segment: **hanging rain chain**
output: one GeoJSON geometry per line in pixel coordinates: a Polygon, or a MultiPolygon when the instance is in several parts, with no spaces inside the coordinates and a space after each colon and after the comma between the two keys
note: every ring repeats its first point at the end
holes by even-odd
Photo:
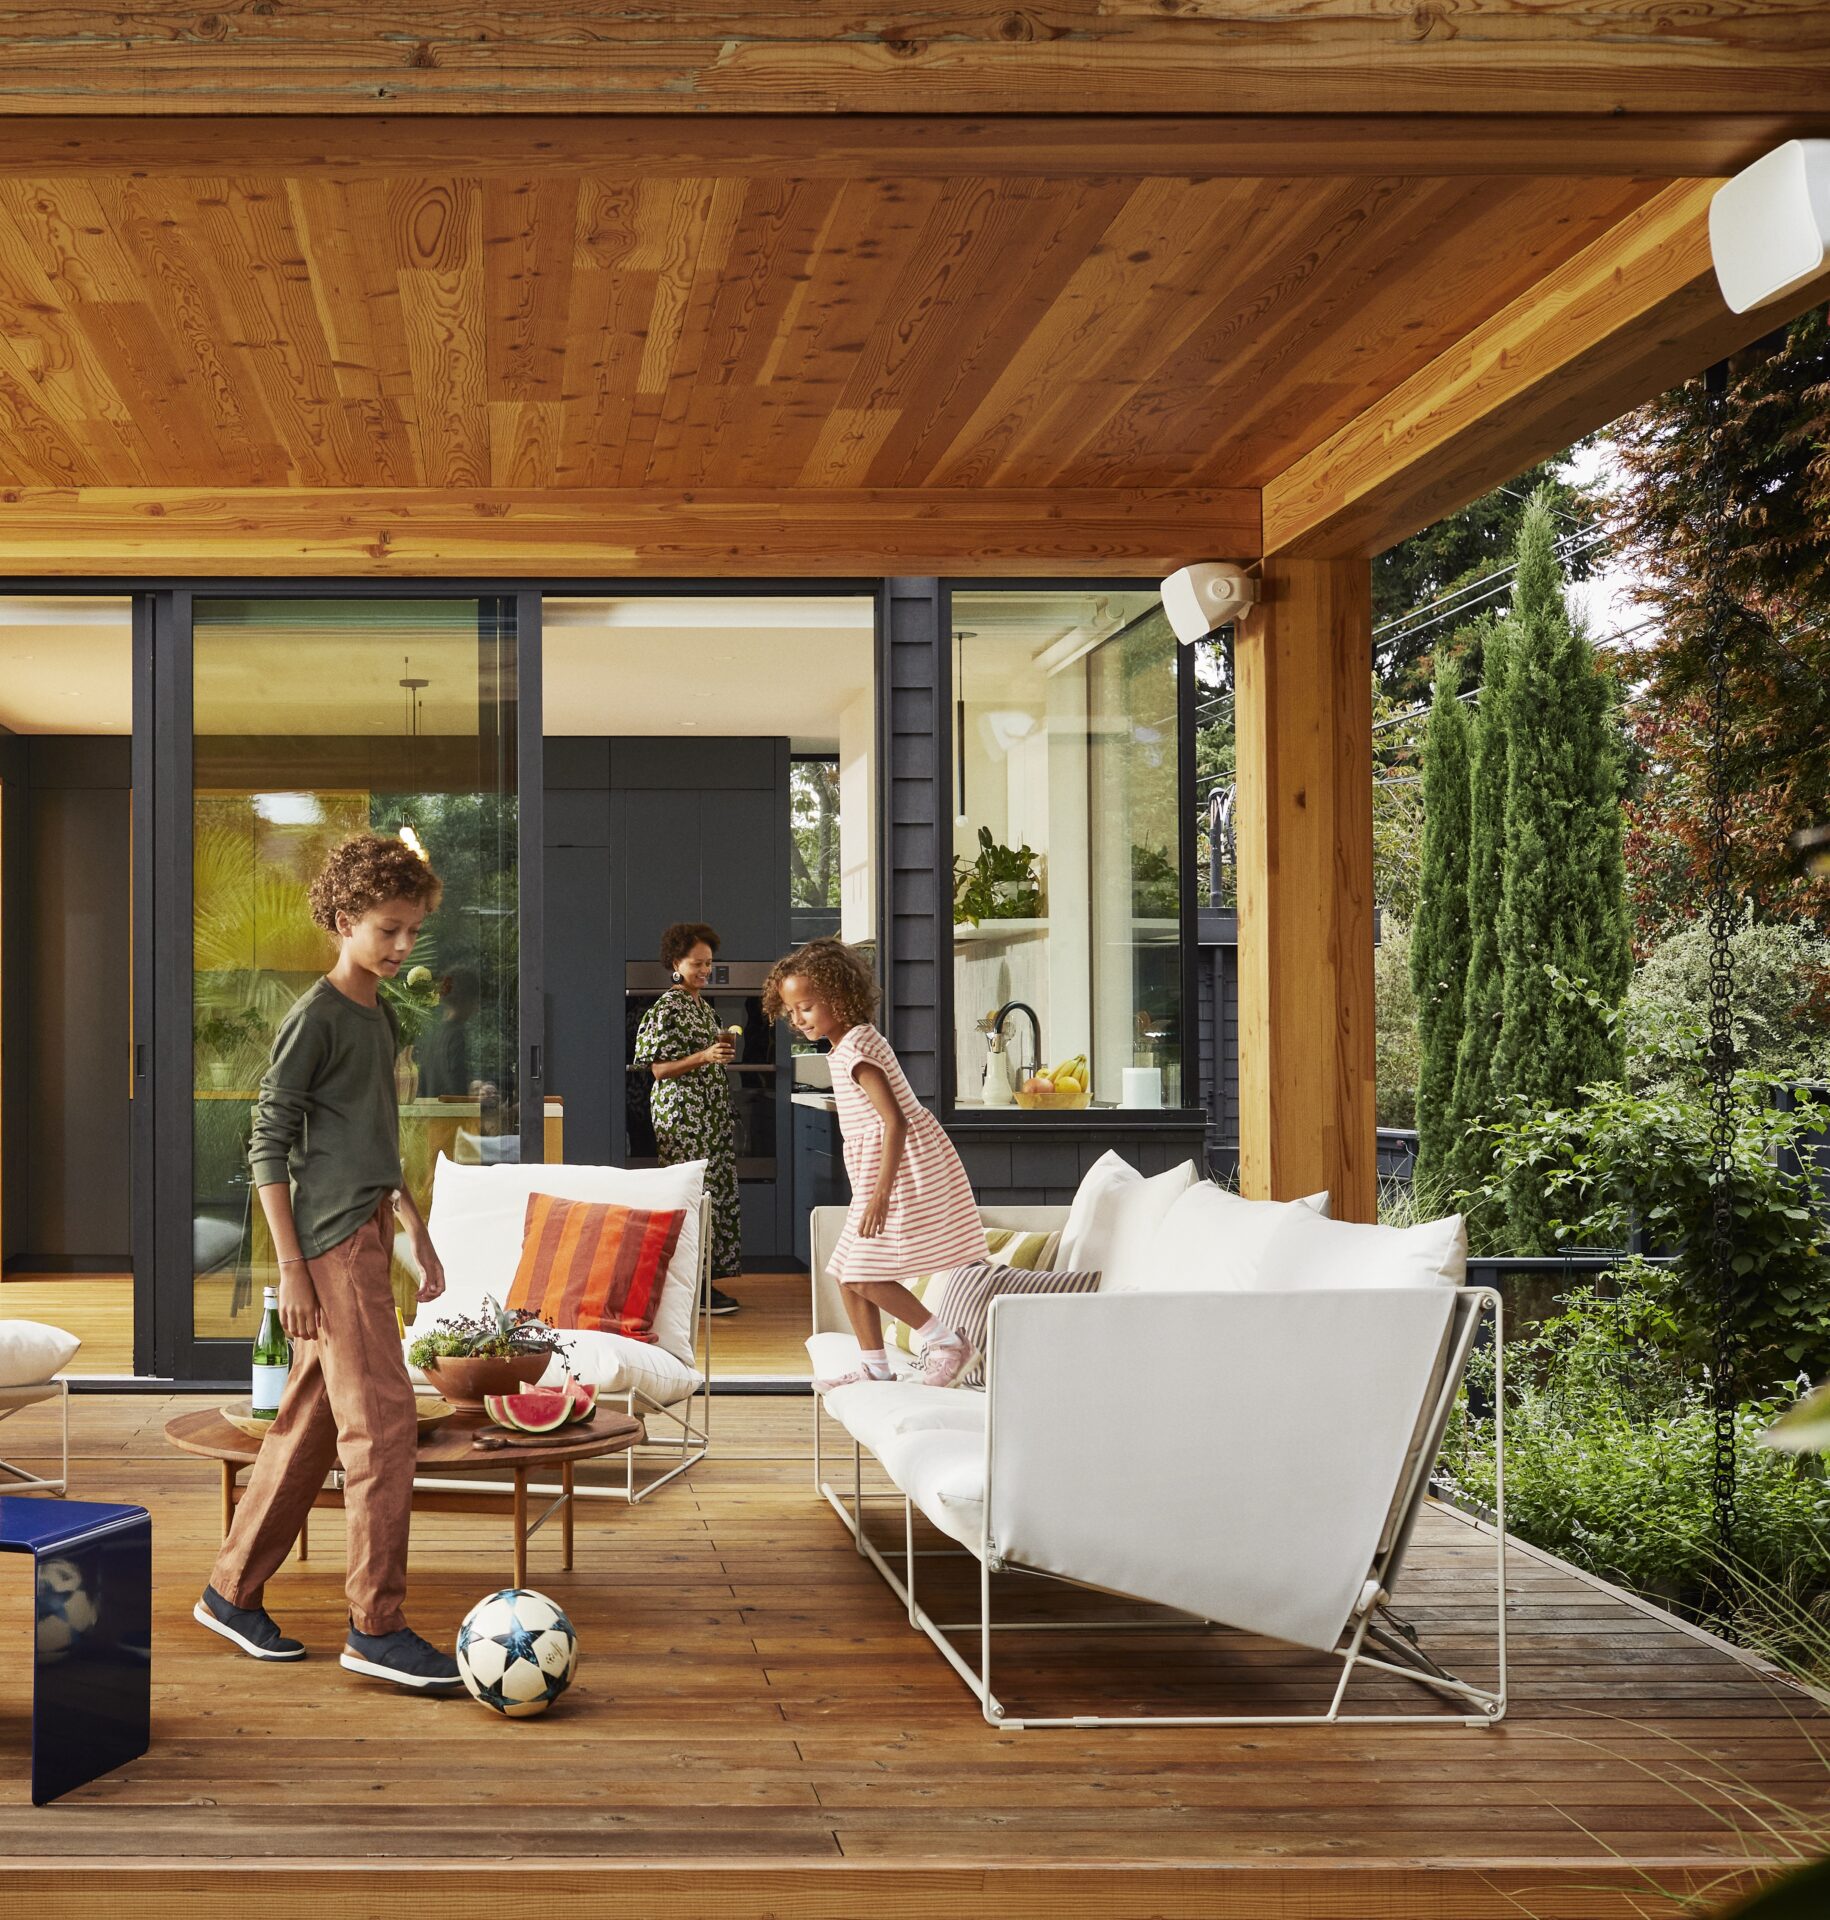
{"type": "Polygon", "coordinates": [[[1708,1034],[1705,1057],[1709,1083],[1709,1249],[1716,1313],[1712,1394],[1714,1422],[1712,1485],[1715,1545],[1722,1564],[1717,1585],[1730,1589],[1736,1528],[1738,1288],[1734,1268],[1734,1048],[1731,940],[1736,914],[1730,856],[1731,782],[1729,727],[1729,660],[1733,606],[1729,590],[1728,481],[1723,414],[1728,368],[1720,362],[1705,377],[1709,404],[1709,517],[1704,550],[1704,618],[1708,647],[1707,733],[1708,971],[1708,1034]]]}

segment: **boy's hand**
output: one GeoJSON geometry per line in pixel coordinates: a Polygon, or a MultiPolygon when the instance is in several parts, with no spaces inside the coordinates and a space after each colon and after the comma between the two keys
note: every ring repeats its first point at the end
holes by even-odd
{"type": "Polygon", "coordinates": [[[886,1220],[888,1200],[888,1195],[874,1192],[867,1202],[859,1221],[859,1237],[866,1239],[876,1238],[881,1234],[886,1220]]]}
{"type": "Polygon", "coordinates": [[[319,1307],[309,1268],[303,1260],[282,1262],[278,1292],[278,1306],[282,1328],[290,1340],[315,1340],[319,1327],[319,1307]]]}
{"type": "Polygon", "coordinates": [[[416,1297],[422,1303],[429,1302],[441,1296],[446,1289],[446,1279],[441,1262],[427,1232],[422,1228],[409,1242],[414,1261],[420,1272],[420,1282],[416,1297]]]}

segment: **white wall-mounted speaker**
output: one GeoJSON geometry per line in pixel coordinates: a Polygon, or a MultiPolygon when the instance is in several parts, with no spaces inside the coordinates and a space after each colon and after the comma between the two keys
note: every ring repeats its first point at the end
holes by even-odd
{"type": "Polygon", "coordinates": [[[1164,610],[1179,641],[1186,645],[1199,641],[1219,627],[1234,621],[1258,599],[1258,582],[1241,567],[1228,561],[1193,562],[1164,579],[1161,587],[1164,610]]]}
{"type": "Polygon", "coordinates": [[[1716,276],[1727,306],[1739,314],[1776,300],[1810,280],[1824,268],[1830,248],[1830,140],[1792,140],[1772,150],[1725,183],[1712,198],[1709,211],[1709,241],[1716,276]]]}

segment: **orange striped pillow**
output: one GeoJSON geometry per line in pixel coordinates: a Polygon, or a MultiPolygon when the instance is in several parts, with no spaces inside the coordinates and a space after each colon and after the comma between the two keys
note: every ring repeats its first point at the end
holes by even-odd
{"type": "Polygon", "coordinates": [[[507,1303],[511,1309],[530,1308],[548,1325],[564,1329],[607,1331],[652,1344],[653,1326],[669,1264],[685,1222],[684,1210],[653,1211],[612,1204],[578,1202],[536,1192],[528,1198],[521,1256],[507,1303]]]}

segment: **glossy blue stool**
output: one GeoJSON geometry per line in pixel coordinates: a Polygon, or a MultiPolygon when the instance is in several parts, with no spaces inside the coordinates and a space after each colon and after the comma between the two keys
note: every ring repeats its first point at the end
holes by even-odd
{"type": "Polygon", "coordinates": [[[0,1552],[32,1553],[35,1569],[32,1801],[41,1805],[146,1753],[150,1742],[151,1520],[141,1506],[0,1495],[0,1552]]]}

